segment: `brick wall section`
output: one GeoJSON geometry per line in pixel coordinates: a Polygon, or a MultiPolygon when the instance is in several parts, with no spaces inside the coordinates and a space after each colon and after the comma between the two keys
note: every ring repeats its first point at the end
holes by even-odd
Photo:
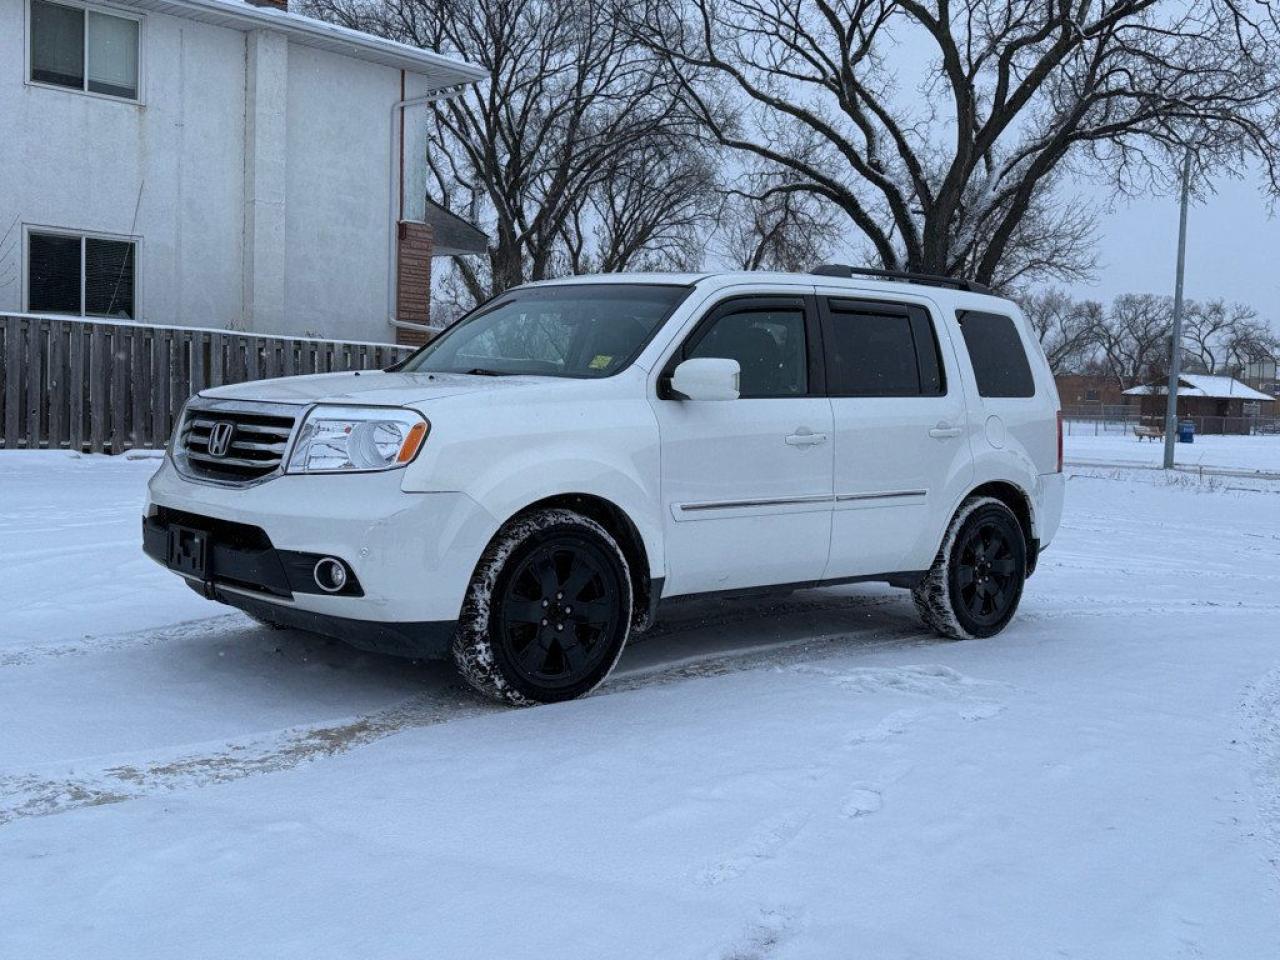
{"type": "Polygon", "coordinates": [[[288,7],[287,0],[247,0],[252,5],[262,7],[270,7],[283,11],[287,11],[288,7]]]}
{"type": "MultiPolygon", "coordinates": [[[[429,319],[430,299],[431,263],[433,244],[433,229],[427,224],[403,221],[398,224],[396,310],[397,319],[425,325],[429,319]]],[[[396,328],[396,343],[410,345],[421,345],[431,338],[426,332],[396,328]]]]}

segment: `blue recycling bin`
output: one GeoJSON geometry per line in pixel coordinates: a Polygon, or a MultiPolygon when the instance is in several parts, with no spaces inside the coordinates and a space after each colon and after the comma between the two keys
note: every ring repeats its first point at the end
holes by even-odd
{"type": "Polygon", "coordinates": [[[1194,421],[1187,419],[1179,422],[1177,432],[1177,439],[1179,443],[1194,443],[1195,427],[1194,421]]]}

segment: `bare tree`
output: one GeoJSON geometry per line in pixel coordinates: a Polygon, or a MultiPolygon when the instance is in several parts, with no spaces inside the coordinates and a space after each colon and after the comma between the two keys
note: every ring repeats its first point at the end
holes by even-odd
{"type": "Polygon", "coordinates": [[[310,13],[339,23],[422,47],[458,55],[489,70],[490,79],[433,108],[428,153],[434,199],[462,215],[477,217],[492,237],[487,261],[457,258],[452,295],[459,304],[480,301],[517,283],[558,275],[588,264],[595,270],[673,255],[699,209],[710,210],[711,202],[691,195],[705,193],[706,160],[695,149],[668,150],[679,129],[687,123],[676,82],[647,48],[637,45],[607,8],[586,0],[304,0],[310,13]]]}
{"type": "Polygon", "coordinates": [[[1019,303],[1041,342],[1052,371],[1056,374],[1083,372],[1097,350],[1100,330],[1104,323],[1103,306],[1096,301],[1077,301],[1060,288],[1050,288],[1042,291],[1025,293],[1017,297],[1019,303]]]}
{"type": "Polygon", "coordinates": [[[1169,354],[1169,341],[1171,330],[1172,302],[1170,297],[1148,294],[1125,294],[1115,298],[1110,308],[1095,327],[1095,338],[1107,370],[1122,390],[1143,383],[1166,365],[1169,354]]]}
{"type": "Polygon", "coordinates": [[[1227,331],[1223,339],[1224,370],[1234,377],[1243,376],[1246,367],[1250,364],[1280,358],[1280,338],[1262,320],[1250,319],[1227,331]]]}
{"type": "Polygon", "coordinates": [[[1238,303],[1228,304],[1219,299],[1202,302],[1191,301],[1187,303],[1184,320],[1184,349],[1199,369],[1211,374],[1222,373],[1233,375],[1250,362],[1273,355],[1278,341],[1252,307],[1238,303]]]}
{"type": "Polygon", "coordinates": [[[712,139],[788,171],[808,191],[837,207],[868,240],[882,266],[967,276],[992,285],[1043,277],[1075,280],[1092,266],[1087,251],[1092,222],[1086,211],[1058,199],[1055,182],[1067,170],[1099,177],[1121,192],[1166,183],[1169,154],[1194,141],[1201,164],[1241,169],[1244,155],[1261,157],[1270,189],[1280,187],[1280,127],[1274,121],[1278,83],[1276,22],[1266,6],[1247,7],[1236,0],[1189,0],[1176,6],[1149,0],[762,0],[643,0],[618,6],[641,38],[665,58],[687,101],[712,139]],[[905,85],[901,38],[925,39],[933,58],[917,90],[905,85]]]}
{"type": "MultiPolygon", "coordinates": [[[[755,179],[762,181],[756,191],[737,189],[726,191],[725,200],[720,216],[718,240],[724,258],[742,270],[806,271],[830,258],[830,253],[840,236],[838,213],[807,191],[786,183],[768,184],[769,177],[757,175],[755,179]]],[[[753,179],[744,175],[744,182],[753,179]]]]}
{"type": "Polygon", "coordinates": [[[588,204],[574,210],[566,222],[564,237],[569,272],[574,274],[634,270],[695,269],[702,263],[702,233],[714,217],[717,201],[715,172],[699,143],[677,128],[671,132],[660,131],[638,141],[632,148],[612,158],[600,172],[599,180],[588,196],[588,204]]]}

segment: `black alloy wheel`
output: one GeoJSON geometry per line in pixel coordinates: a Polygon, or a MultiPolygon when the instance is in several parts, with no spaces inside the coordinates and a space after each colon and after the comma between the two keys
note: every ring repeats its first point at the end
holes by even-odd
{"type": "Polygon", "coordinates": [[[1020,596],[1022,584],[1020,556],[1025,552],[1019,531],[1011,531],[1019,542],[1015,544],[1004,518],[997,514],[967,526],[957,546],[956,558],[953,568],[954,584],[959,606],[973,624],[983,630],[997,626],[1005,620],[1020,596]]]}
{"type": "Polygon", "coordinates": [[[616,561],[592,540],[573,532],[551,533],[504,571],[495,599],[493,622],[499,654],[523,685],[547,692],[567,691],[584,684],[613,652],[619,618],[623,616],[622,589],[616,561]]]}

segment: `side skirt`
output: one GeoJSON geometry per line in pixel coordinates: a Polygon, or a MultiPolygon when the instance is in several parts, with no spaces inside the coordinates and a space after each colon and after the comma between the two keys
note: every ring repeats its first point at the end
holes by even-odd
{"type": "Polygon", "coordinates": [[[686,601],[711,598],[744,599],[790,593],[799,590],[868,582],[883,582],[895,587],[913,589],[928,574],[928,570],[891,572],[871,575],[764,585],[754,587],[684,594],[661,598],[661,607],[686,601]]]}

